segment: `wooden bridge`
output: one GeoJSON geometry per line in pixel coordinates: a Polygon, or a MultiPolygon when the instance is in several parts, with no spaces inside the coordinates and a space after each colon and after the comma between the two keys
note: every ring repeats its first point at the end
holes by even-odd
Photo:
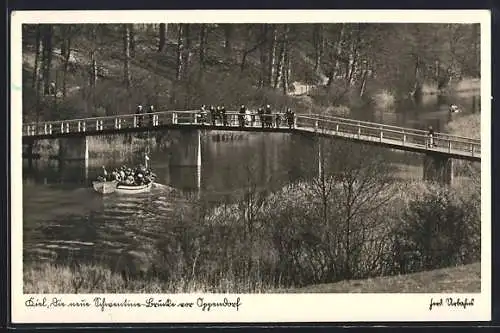
{"type": "Polygon", "coordinates": [[[200,117],[200,111],[163,111],[152,113],[146,113],[139,116],[135,114],[42,122],[38,124],[34,123],[23,124],[23,143],[29,143],[38,140],[45,139],[71,137],[83,137],[96,135],[186,128],[212,130],[262,131],[281,132],[297,132],[343,139],[382,146],[389,148],[435,155],[448,158],[476,161],[481,161],[481,140],[442,133],[434,133],[432,147],[430,143],[430,137],[426,131],[338,117],[319,115],[315,114],[295,116],[293,128],[290,129],[283,114],[266,115],[272,119],[272,127],[263,127],[259,115],[252,115],[250,122],[243,127],[239,126],[239,112],[227,112],[227,123],[223,125],[219,119],[214,126],[209,117],[200,117]]]}

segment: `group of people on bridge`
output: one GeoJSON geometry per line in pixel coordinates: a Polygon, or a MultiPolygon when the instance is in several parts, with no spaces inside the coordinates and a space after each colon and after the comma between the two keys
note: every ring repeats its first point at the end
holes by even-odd
{"type": "MultiPolygon", "coordinates": [[[[257,108],[256,110],[252,111],[244,105],[241,105],[238,115],[238,123],[239,127],[252,126],[256,126],[258,122],[262,128],[277,128],[282,127],[284,120],[290,129],[295,128],[295,114],[291,108],[287,108],[285,112],[278,112],[273,115],[271,107],[268,103],[266,106],[257,108]]],[[[225,106],[221,105],[215,106],[211,104],[208,108],[206,105],[202,105],[199,111],[195,116],[197,121],[195,122],[202,124],[207,124],[229,126],[231,122],[229,121],[225,106]]],[[[142,105],[138,105],[136,111],[136,115],[137,126],[144,126],[145,114],[150,114],[156,112],[153,105],[149,105],[146,110],[142,105]]],[[[149,125],[155,125],[152,114],[149,118],[149,125]]]]}
{"type": "MultiPolygon", "coordinates": [[[[275,113],[274,120],[270,104],[269,104],[264,107],[260,107],[256,110],[252,111],[244,105],[241,105],[238,115],[238,123],[239,127],[252,126],[250,127],[256,126],[258,120],[262,128],[270,128],[274,127],[277,128],[281,127],[283,120],[285,120],[289,128],[293,128],[295,123],[295,113],[288,107],[284,113],[275,113]]],[[[216,106],[210,105],[207,110],[207,105],[202,105],[197,116],[199,123],[210,123],[214,126],[219,125],[228,126],[228,117],[224,106],[216,106]]]]}

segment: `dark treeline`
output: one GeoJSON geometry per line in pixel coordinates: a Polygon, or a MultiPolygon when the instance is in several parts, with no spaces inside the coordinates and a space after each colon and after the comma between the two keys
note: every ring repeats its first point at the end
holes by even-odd
{"type": "Polygon", "coordinates": [[[152,103],[164,108],[197,108],[200,104],[223,103],[228,106],[236,106],[243,102],[248,104],[271,103],[277,107],[300,103],[289,96],[295,82],[322,87],[331,93],[330,104],[343,104],[345,95],[353,95],[362,98],[377,89],[387,89],[397,96],[420,97],[424,83],[443,89],[452,81],[467,77],[479,77],[480,71],[479,25],[461,24],[370,24],[360,23],[338,24],[162,24],[45,24],[23,26],[23,72],[25,116],[32,120],[124,113],[132,111],[135,103],[152,103]]]}

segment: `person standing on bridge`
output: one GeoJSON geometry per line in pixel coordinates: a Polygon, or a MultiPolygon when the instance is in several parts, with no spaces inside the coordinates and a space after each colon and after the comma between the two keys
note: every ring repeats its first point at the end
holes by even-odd
{"type": "Polygon", "coordinates": [[[224,105],[222,105],[221,108],[220,112],[221,112],[222,121],[224,126],[227,126],[227,119],[226,110],[224,105]]]}
{"type": "Polygon", "coordinates": [[[282,118],[282,114],[279,112],[277,112],[275,116],[275,124],[276,128],[279,128],[280,127],[282,118]]]}
{"type": "Polygon", "coordinates": [[[199,112],[196,116],[197,118],[197,122],[205,124],[206,120],[206,115],[207,111],[206,110],[206,106],[204,105],[202,105],[199,112]]]}
{"type": "Polygon", "coordinates": [[[142,120],[143,116],[142,115],[144,111],[142,106],[140,103],[137,107],[136,112],[136,123],[138,127],[141,127],[142,125],[142,120]]]}
{"type": "Polygon", "coordinates": [[[295,116],[293,110],[292,112],[291,108],[287,108],[286,113],[286,117],[289,129],[292,129],[294,126],[294,120],[295,116]]]}
{"type": "Polygon", "coordinates": [[[271,128],[272,126],[272,113],[271,108],[269,104],[267,104],[265,110],[265,119],[266,127],[271,128]]]}
{"type": "Polygon", "coordinates": [[[432,126],[429,126],[428,132],[428,136],[429,138],[428,143],[429,147],[435,147],[434,138],[434,130],[432,126]]]}
{"type": "Polygon", "coordinates": [[[150,104],[148,109],[149,117],[149,124],[150,126],[154,126],[155,125],[154,122],[154,117],[153,113],[155,112],[153,104],[150,104]]]}
{"type": "Polygon", "coordinates": [[[212,125],[215,126],[216,124],[216,110],[214,106],[212,104],[209,108],[210,117],[212,125]]]}
{"type": "Polygon", "coordinates": [[[260,124],[261,122],[261,127],[264,128],[265,124],[265,120],[264,111],[262,107],[259,107],[257,112],[259,116],[260,124]]]}
{"type": "Polygon", "coordinates": [[[244,127],[245,125],[245,117],[246,109],[245,105],[241,105],[238,117],[239,125],[240,127],[244,127]]]}

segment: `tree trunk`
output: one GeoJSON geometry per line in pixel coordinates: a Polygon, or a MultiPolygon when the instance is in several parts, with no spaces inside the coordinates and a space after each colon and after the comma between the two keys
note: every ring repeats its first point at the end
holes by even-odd
{"type": "Polygon", "coordinates": [[[136,40],[135,25],[133,24],[129,24],[130,38],[130,43],[129,41],[130,47],[130,51],[131,57],[135,57],[136,45],[136,40]]]}
{"type": "Polygon", "coordinates": [[[339,37],[335,45],[335,59],[333,71],[332,76],[332,78],[336,78],[339,74],[340,68],[340,58],[342,51],[342,45],[344,37],[345,28],[345,24],[341,24],[341,28],[340,30],[339,37]]]}
{"type": "Polygon", "coordinates": [[[357,37],[352,42],[350,55],[349,58],[349,62],[348,73],[346,83],[347,87],[348,86],[352,85],[356,77],[359,52],[359,46],[361,39],[361,34],[358,26],[357,37]]]}
{"type": "Polygon", "coordinates": [[[279,49],[279,53],[278,60],[277,60],[275,73],[276,73],[274,81],[273,86],[274,89],[278,88],[280,82],[282,78],[283,70],[283,66],[285,55],[285,46],[282,42],[281,44],[282,44],[279,49]]]}
{"type": "Polygon", "coordinates": [[[61,55],[64,59],[67,51],[66,41],[67,39],[67,28],[68,28],[65,24],[61,24],[63,25],[60,25],[61,37],[61,43],[60,45],[61,55]]]}
{"type": "Polygon", "coordinates": [[[422,90],[420,70],[420,58],[417,56],[415,64],[415,82],[413,92],[412,94],[414,99],[416,102],[420,102],[422,95],[422,90]]]}
{"type": "Polygon", "coordinates": [[[319,72],[323,55],[324,49],[323,24],[315,24],[313,28],[313,40],[315,51],[315,61],[314,70],[315,72],[319,72]]]}
{"type": "Polygon", "coordinates": [[[124,82],[128,90],[129,88],[130,90],[131,82],[130,68],[131,48],[131,33],[130,24],[125,24],[123,25],[124,33],[123,37],[124,49],[124,82]]]}
{"type": "Polygon", "coordinates": [[[269,48],[268,67],[267,84],[270,88],[271,87],[273,83],[275,74],[274,72],[276,60],[276,54],[277,32],[277,26],[273,24],[273,25],[270,26],[271,32],[270,44],[269,48]]]}
{"type": "MultiPolygon", "coordinates": [[[[285,62],[287,61],[286,56],[288,45],[288,25],[285,24],[283,27],[283,32],[278,60],[276,67],[276,75],[274,85],[274,89],[276,89],[280,83],[284,84],[286,79],[286,71],[287,71],[285,62]]],[[[287,86],[282,88],[287,91],[287,86]]]]}
{"type": "Polygon", "coordinates": [[[283,95],[287,95],[289,91],[289,87],[290,67],[290,62],[289,49],[287,45],[285,48],[283,63],[282,72],[282,83],[283,95]]]}
{"type": "Polygon", "coordinates": [[[51,73],[52,51],[52,40],[53,26],[49,24],[45,26],[43,42],[43,55],[44,53],[43,61],[43,65],[44,87],[44,94],[49,94],[51,89],[50,90],[51,84],[51,73]]]}
{"type": "Polygon", "coordinates": [[[178,35],[177,56],[177,63],[176,76],[176,80],[179,81],[182,79],[183,69],[184,68],[183,63],[183,50],[184,46],[183,44],[184,28],[184,24],[179,24],[178,29],[178,35]]]}
{"type": "MultiPolygon", "coordinates": [[[[261,66],[259,82],[259,87],[264,87],[266,84],[267,60],[267,56],[268,50],[266,49],[267,43],[262,43],[260,46],[260,64],[261,66]]],[[[267,41],[268,33],[268,27],[266,24],[262,24],[261,27],[261,33],[267,41]]]]}
{"type": "Polygon", "coordinates": [[[39,91],[39,72],[40,52],[44,53],[43,52],[43,51],[41,43],[41,27],[39,23],[36,28],[36,38],[35,53],[35,57],[33,75],[32,87],[33,89],[37,89],[37,94],[39,91]]]}
{"type": "Polygon", "coordinates": [[[207,42],[207,28],[206,24],[201,24],[200,29],[200,41],[199,54],[200,72],[200,76],[203,71],[204,71],[205,67],[205,53],[207,42]]]}
{"type": "Polygon", "coordinates": [[[184,33],[185,31],[185,41],[184,56],[184,62],[183,60],[184,65],[184,69],[185,75],[183,76],[188,77],[189,75],[190,65],[192,54],[192,47],[191,32],[191,28],[192,28],[191,24],[185,24],[184,33]]]}
{"type": "Polygon", "coordinates": [[[362,76],[362,81],[360,91],[360,97],[363,97],[364,93],[366,89],[366,85],[368,76],[368,69],[365,69],[362,76]]]}
{"type": "Polygon", "coordinates": [[[165,23],[161,23],[159,27],[159,43],[158,52],[163,52],[165,48],[166,44],[167,26],[167,24],[165,23]]]}
{"type": "Polygon", "coordinates": [[[69,62],[71,54],[71,26],[68,25],[66,28],[65,35],[65,39],[62,44],[65,45],[66,51],[64,55],[64,64],[62,90],[63,88],[63,99],[65,99],[66,95],[66,83],[67,73],[69,65],[69,62]]]}

